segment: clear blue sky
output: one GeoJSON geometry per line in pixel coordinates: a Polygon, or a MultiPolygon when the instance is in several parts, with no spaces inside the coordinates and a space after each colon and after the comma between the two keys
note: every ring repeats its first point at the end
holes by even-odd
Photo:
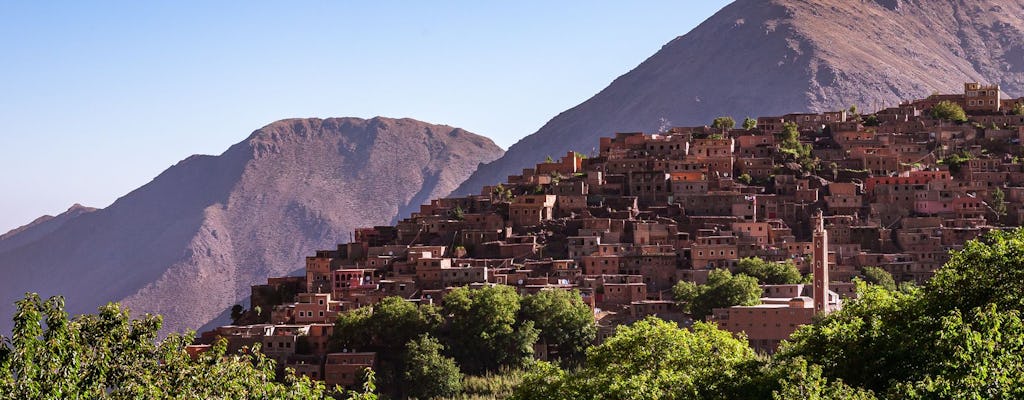
{"type": "Polygon", "coordinates": [[[491,138],[504,149],[534,131],[555,115],[583,101],[651,55],[672,38],[684,34],[729,2],[721,0],[668,1],[370,2],[297,2],[13,1],[0,3],[0,216],[0,234],[44,214],[58,214],[75,202],[103,208],[190,154],[218,154],[268,122],[289,117],[407,117],[460,127],[491,138]]]}

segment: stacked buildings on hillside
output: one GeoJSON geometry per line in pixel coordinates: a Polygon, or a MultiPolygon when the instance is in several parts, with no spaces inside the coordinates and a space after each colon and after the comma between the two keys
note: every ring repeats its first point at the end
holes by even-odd
{"type": "Polygon", "coordinates": [[[356,230],[353,241],[306,257],[305,276],[275,278],[253,288],[250,325],[225,326],[204,334],[201,343],[223,336],[233,349],[260,342],[265,353],[299,373],[334,384],[352,385],[362,368],[373,365],[375,354],[329,348],[328,341],[336,315],[395,295],[416,302],[440,302],[449,289],[462,286],[511,285],[524,294],[547,290],[577,290],[594,309],[599,325],[599,340],[613,333],[614,327],[652,314],[686,323],[689,319],[673,304],[670,288],[679,281],[703,283],[714,268],[735,268],[739,258],[754,257],[776,262],[791,261],[814,279],[810,285],[765,285],[762,305],[716,309],[710,319],[729,331],[745,333],[755,348],[769,353],[797,327],[841,306],[842,298],[856,296],[852,279],[866,266],[879,266],[900,282],[924,283],[949,257],[948,253],[996,226],[1020,225],[1024,219],[1024,166],[1018,159],[1024,134],[1024,116],[1008,112],[1024,99],[1004,100],[997,87],[968,83],[963,94],[936,95],[864,116],[845,111],[761,117],[752,129],[680,127],[652,134],[622,132],[601,140],[597,154],[572,153],[541,163],[473,196],[437,199],[397,224],[356,230]],[[932,118],[929,109],[942,100],[958,103],[967,111],[969,122],[957,124],[932,118]],[[783,137],[794,126],[799,132],[799,145],[810,145],[810,155],[801,155],[783,137]]]}

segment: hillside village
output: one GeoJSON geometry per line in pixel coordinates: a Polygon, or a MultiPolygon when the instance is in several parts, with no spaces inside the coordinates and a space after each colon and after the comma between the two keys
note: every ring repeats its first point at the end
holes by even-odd
{"type": "MultiPolygon", "coordinates": [[[[217,338],[226,338],[232,350],[260,342],[264,353],[305,376],[344,386],[355,384],[363,367],[373,367],[376,355],[359,349],[332,349],[329,343],[337,314],[396,296],[418,303],[440,303],[451,288],[506,284],[525,294],[548,290],[576,290],[593,309],[598,323],[598,342],[614,333],[615,327],[653,314],[685,325],[693,321],[673,301],[671,288],[680,280],[703,284],[714,269],[735,269],[739,260],[753,256],[769,262],[792,262],[807,278],[804,283],[764,285],[761,304],[716,309],[707,319],[732,332],[745,334],[753,348],[769,354],[800,325],[810,323],[815,315],[842,307],[842,299],[856,296],[855,280],[867,266],[879,266],[900,282],[923,283],[948,259],[949,252],[990,230],[1024,223],[1024,165],[1019,159],[1024,132],[1024,98],[1005,99],[997,85],[965,84],[963,93],[935,95],[862,115],[855,109],[823,113],[800,113],[749,119],[739,127],[729,119],[716,120],[713,126],[677,127],[655,133],[618,133],[602,140],[592,155],[573,152],[537,165],[473,196],[436,199],[396,225],[357,229],[350,241],[305,258],[305,276],[276,277],[252,288],[251,308],[233,310],[234,324],[203,333],[191,350],[200,352],[217,338]],[[953,121],[932,111],[953,102],[966,111],[966,122],[953,121]]],[[[558,350],[537,344],[535,357],[544,359],[558,350]]]]}

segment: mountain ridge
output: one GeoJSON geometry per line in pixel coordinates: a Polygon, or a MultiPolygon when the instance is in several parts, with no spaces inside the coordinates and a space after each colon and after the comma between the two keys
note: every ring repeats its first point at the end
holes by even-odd
{"type": "Polygon", "coordinates": [[[740,122],[745,116],[766,116],[805,111],[818,112],[858,105],[866,110],[938,92],[959,92],[959,82],[977,81],[1000,84],[1010,96],[1024,96],[1024,0],[882,0],[872,1],[800,0],[739,0],[727,6],[683,36],[672,39],[658,51],[587,100],[555,116],[535,132],[510,147],[502,158],[482,166],[452,194],[475,194],[482,186],[500,183],[505,177],[543,160],[545,155],[576,151],[589,153],[597,139],[617,132],[658,131],[671,126],[708,124],[716,116],[730,115],[740,122]]]}
{"type": "Polygon", "coordinates": [[[11,278],[0,282],[0,293],[6,312],[13,310],[11,303],[26,291],[66,295],[71,313],[89,312],[107,301],[120,301],[137,313],[158,313],[165,316],[165,332],[200,327],[246,296],[250,286],[270,276],[285,275],[301,267],[305,255],[320,247],[330,247],[357,227],[387,223],[416,209],[418,196],[444,197],[480,163],[497,158],[503,151],[488,139],[451,126],[427,124],[412,119],[306,118],[281,120],[265,125],[219,155],[193,155],[178,162],[149,182],[115,201],[111,206],[75,217],[50,233],[27,244],[0,252],[0,271],[11,278]]]}

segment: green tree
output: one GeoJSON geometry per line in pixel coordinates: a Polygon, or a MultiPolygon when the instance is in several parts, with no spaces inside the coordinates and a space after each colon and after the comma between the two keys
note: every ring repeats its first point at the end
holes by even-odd
{"type": "Polygon", "coordinates": [[[1005,200],[1005,193],[1001,189],[997,187],[993,191],[991,195],[991,207],[996,214],[997,218],[1001,218],[1007,214],[1007,208],[1005,200]]]}
{"type": "Polygon", "coordinates": [[[1017,102],[1019,103],[1015,103],[1011,110],[1011,113],[1015,115],[1024,115],[1024,102],[1017,102]]]}
{"type": "Polygon", "coordinates": [[[756,257],[750,257],[739,260],[738,265],[738,273],[756,278],[759,283],[764,284],[795,284],[801,282],[802,277],[798,269],[791,261],[781,262],[769,262],[756,257]]]}
{"type": "Polygon", "coordinates": [[[958,104],[954,102],[946,100],[943,100],[936,104],[931,111],[932,117],[937,119],[958,122],[966,122],[967,118],[963,108],[958,104]]]}
{"type": "Polygon", "coordinates": [[[750,117],[745,117],[744,121],[742,126],[744,130],[751,130],[757,127],[757,120],[750,117]]]}
{"type": "Polygon", "coordinates": [[[874,266],[866,266],[861,270],[861,274],[865,282],[872,284],[879,285],[888,290],[896,290],[897,288],[896,282],[891,274],[882,268],[874,266]]]}
{"type": "Polygon", "coordinates": [[[752,178],[749,174],[745,173],[740,175],[736,178],[737,181],[746,185],[750,185],[752,182],[752,178]]]}
{"type": "Polygon", "coordinates": [[[522,366],[532,358],[534,344],[537,340],[539,332],[532,321],[519,321],[517,317],[521,306],[520,297],[511,286],[497,285],[476,289],[462,287],[455,289],[443,298],[443,311],[448,318],[445,337],[450,352],[467,373],[493,372],[504,366],[511,367],[522,366]]]}
{"type": "Polygon", "coordinates": [[[339,314],[335,323],[335,328],[331,338],[330,347],[332,351],[352,350],[377,352],[377,357],[380,387],[396,396],[401,396],[402,387],[398,384],[406,367],[407,356],[405,351],[407,343],[423,334],[435,332],[442,322],[442,318],[433,305],[417,305],[396,296],[389,296],[371,307],[364,307],[339,314]]]}
{"type": "Polygon", "coordinates": [[[378,400],[378,397],[376,393],[376,378],[373,369],[369,368],[365,368],[364,371],[362,387],[362,391],[349,391],[348,394],[347,400],[378,400]]]}
{"type": "Polygon", "coordinates": [[[443,347],[437,340],[425,334],[407,343],[405,350],[408,356],[408,360],[403,379],[404,386],[408,389],[407,393],[411,398],[428,399],[443,397],[451,397],[461,392],[462,382],[462,376],[457,365],[453,359],[442,355],[443,347]]]}
{"type": "Polygon", "coordinates": [[[580,369],[569,374],[550,364],[540,364],[516,390],[513,399],[695,399],[720,398],[736,377],[737,365],[755,360],[755,355],[744,339],[736,339],[731,333],[720,330],[713,324],[697,322],[689,330],[679,328],[677,324],[650,317],[631,325],[618,327],[615,335],[600,345],[588,350],[586,364],[580,369]]]}
{"type": "Polygon", "coordinates": [[[18,301],[11,338],[0,338],[0,398],[38,399],[91,398],[128,399],[141,398],[258,398],[313,399],[325,398],[325,389],[321,383],[294,376],[290,370],[286,370],[282,382],[276,381],[274,362],[261,354],[257,345],[248,353],[228,354],[223,339],[194,359],[184,349],[194,336],[173,334],[157,343],[156,338],[162,323],[161,317],[148,315],[140,319],[130,320],[128,311],[115,303],[100,307],[97,314],[88,314],[69,320],[62,297],[52,297],[43,302],[37,294],[30,293],[18,301]]]}
{"type": "Polygon", "coordinates": [[[728,270],[720,269],[709,272],[707,283],[703,285],[699,285],[686,281],[680,281],[672,288],[675,299],[685,311],[689,312],[695,319],[702,320],[712,313],[713,309],[728,307],[736,305],[755,305],[760,303],[762,289],[758,286],[757,279],[743,274],[734,275],[728,270]]]}
{"type": "Polygon", "coordinates": [[[1024,389],[1020,379],[1023,361],[1020,357],[1024,334],[1020,330],[1019,314],[1024,306],[1024,232],[1020,229],[1010,232],[992,231],[980,240],[970,241],[946,263],[925,286],[891,291],[875,285],[860,284],[858,299],[845,302],[844,307],[812,325],[801,328],[775,357],[783,359],[798,356],[822,367],[823,374],[831,379],[840,379],[853,386],[888,394],[893,398],[1019,398],[1024,389]]]}
{"type": "Polygon", "coordinates": [[[829,380],[823,375],[821,366],[808,364],[806,360],[798,358],[779,365],[775,368],[781,368],[783,373],[778,380],[779,387],[772,394],[773,400],[872,400],[877,398],[872,391],[857,388],[853,388],[839,380],[829,380]]]}
{"type": "Polygon", "coordinates": [[[565,361],[573,362],[581,360],[587,347],[591,344],[596,336],[596,324],[592,310],[583,300],[578,291],[550,290],[543,290],[536,294],[522,297],[521,320],[532,321],[539,332],[539,342],[554,346],[558,351],[557,356],[565,361]]]}
{"type": "Polygon", "coordinates": [[[713,128],[725,130],[732,129],[735,127],[735,121],[732,117],[726,116],[721,116],[723,117],[718,117],[713,120],[712,125],[713,128]]]}

